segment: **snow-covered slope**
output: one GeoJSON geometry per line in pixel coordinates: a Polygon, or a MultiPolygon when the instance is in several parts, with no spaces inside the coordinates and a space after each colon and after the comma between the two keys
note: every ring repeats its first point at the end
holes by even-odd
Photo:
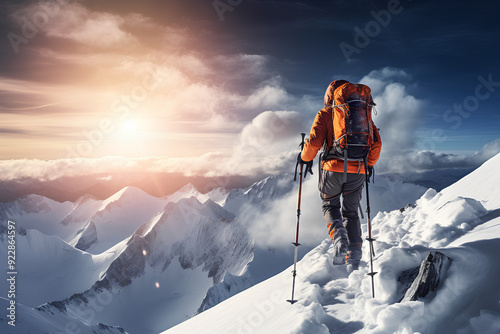
{"type": "Polygon", "coordinates": [[[131,235],[140,226],[149,220],[165,206],[165,201],[150,195],[135,187],[127,187],[102,202],[98,210],[92,217],[83,230],[79,233],[75,244],[77,248],[84,250],[93,254],[99,254],[120,242],[131,235]]]}
{"type": "MultiPolygon", "coordinates": [[[[91,316],[91,313],[87,313],[87,321],[83,322],[68,315],[67,311],[63,308],[56,310],[52,310],[48,311],[42,308],[33,309],[18,303],[16,305],[16,313],[15,326],[11,326],[4,318],[0,318],[0,332],[12,334],[25,334],[30,333],[43,334],[66,333],[95,334],[127,334],[122,328],[94,322],[91,316]]],[[[0,296],[0,308],[5,311],[10,305],[10,301],[0,296]]]]}
{"type": "MultiPolygon", "coordinates": [[[[297,267],[296,297],[299,301],[292,306],[285,300],[290,298],[292,281],[291,268],[233,297],[181,324],[164,332],[169,334],[202,332],[211,333],[414,333],[482,333],[491,334],[500,332],[500,286],[497,281],[500,274],[500,205],[497,192],[500,187],[500,173],[494,173],[494,168],[500,164],[499,154],[471,174],[439,193],[429,189],[414,205],[402,210],[379,213],[373,220],[375,243],[375,269],[379,274],[375,276],[376,298],[371,299],[371,281],[367,268],[368,255],[366,242],[361,268],[348,276],[344,267],[331,265],[331,245],[328,238],[302,258],[297,267]],[[403,271],[417,267],[430,251],[437,249],[453,260],[445,278],[439,285],[437,291],[420,300],[400,302],[402,284],[398,279],[403,271]]],[[[294,251],[290,245],[290,255],[294,251]]]]}
{"type": "Polygon", "coordinates": [[[37,195],[29,195],[10,203],[0,203],[0,217],[3,221],[12,220],[25,229],[35,229],[49,236],[56,236],[79,249],[95,254],[99,254],[127,238],[140,226],[151,219],[155,215],[169,202],[177,202],[181,199],[195,197],[203,203],[210,199],[223,204],[228,193],[222,189],[216,189],[206,194],[202,194],[189,184],[173,194],[164,198],[156,198],[135,187],[126,187],[105,200],[100,200],[90,195],[83,196],[73,203],[69,202],[62,203],[37,195]]]}
{"type": "MultiPolygon", "coordinates": [[[[19,274],[17,278],[17,283],[20,287],[15,300],[29,307],[35,307],[46,302],[71,296],[74,292],[86,289],[98,279],[100,272],[104,271],[113,259],[113,254],[104,254],[100,256],[94,256],[72,247],[56,236],[47,236],[36,230],[30,230],[18,229],[16,239],[16,267],[19,274]]],[[[1,224],[0,233],[0,257],[6,259],[9,242],[5,225],[1,224]]],[[[8,291],[8,284],[7,280],[0,280],[0,291],[8,291]]]]}
{"type": "MultiPolygon", "coordinates": [[[[246,229],[234,215],[212,201],[210,196],[224,201],[224,191],[218,190],[206,195],[198,194],[203,200],[203,204],[194,197],[193,189],[181,189],[170,199],[152,197],[136,188],[128,187],[104,201],[86,195],[73,203],[60,203],[38,196],[28,196],[15,202],[3,205],[0,210],[5,220],[0,225],[0,255],[7,260],[8,241],[6,224],[8,219],[16,222],[17,269],[21,274],[17,276],[18,293],[15,298],[28,319],[40,321],[41,329],[45,331],[44,322],[58,323],[41,315],[41,311],[51,317],[74,318],[77,323],[86,323],[97,332],[107,333],[105,324],[97,329],[98,322],[106,324],[120,324],[135,333],[156,333],[174,325],[248,287],[248,278],[240,276],[253,257],[253,241],[246,229]],[[89,309],[94,314],[90,322],[87,318],[89,309]]],[[[0,296],[7,297],[8,282],[4,279],[0,284],[0,296]]],[[[22,328],[36,328],[38,324],[27,321],[22,328]]],[[[0,315],[0,323],[5,322],[5,317],[0,315]]]]}
{"type": "Polygon", "coordinates": [[[254,210],[264,210],[268,208],[274,200],[281,198],[290,192],[294,187],[293,176],[289,174],[280,174],[282,175],[268,177],[244,189],[235,189],[230,191],[225,199],[223,207],[229,211],[239,215],[250,207],[254,210]]]}
{"type": "Polygon", "coordinates": [[[73,210],[73,203],[69,202],[62,203],[37,195],[29,195],[8,203],[0,203],[0,219],[4,222],[9,219],[18,222],[24,229],[35,229],[47,235],[53,235],[58,236],[64,239],[74,234],[82,226],[74,225],[61,225],[60,222],[73,210]]]}
{"type": "Polygon", "coordinates": [[[180,189],[178,190],[174,193],[170,195],[164,196],[164,198],[170,202],[178,202],[180,199],[193,197],[197,198],[200,202],[204,202],[208,197],[202,194],[190,183],[188,183],[180,189]]]}
{"type": "Polygon", "coordinates": [[[499,154],[487,161],[480,167],[454,184],[442,190],[443,195],[463,194],[482,202],[485,208],[489,210],[500,208],[500,192],[499,188],[500,176],[499,170],[500,158],[500,154],[499,154]]]}
{"type": "Polygon", "coordinates": [[[222,282],[226,274],[241,275],[252,258],[253,241],[244,227],[236,220],[235,216],[210,200],[202,203],[193,197],[167,204],[162,211],[142,226],[127,240],[121,243],[125,247],[90,288],[61,301],[50,303],[44,306],[44,310],[54,310],[63,307],[78,319],[85,321],[82,310],[98,304],[101,310],[95,315],[96,321],[108,324],[116,324],[132,333],[156,333],[163,329],[170,327],[190,317],[198,311],[209,289],[214,285],[222,282]]]}
{"type": "Polygon", "coordinates": [[[172,202],[178,202],[180,199],[194,197],[198,199],[202,203],[206,202],[209,199],[223,207],[229,192],[223,188],[217,188],[212,190],[205,194],[197,190],[195,186],[190,183],[187,184],[173,194],[164,197],[167,201],[172,202]]]}

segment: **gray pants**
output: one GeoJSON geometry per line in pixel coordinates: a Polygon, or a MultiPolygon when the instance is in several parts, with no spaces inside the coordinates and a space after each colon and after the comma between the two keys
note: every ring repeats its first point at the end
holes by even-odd
{"type": "Polygon", "coordinates": [[[347,173],[347,182],[344,183],[343,177],[343,173],[334,172],[322,170],[321,180],[319,185],[321,198],[323,202],[322,206],[322,210],[327,226],[332,226],[335,230],[330,236],[333,242],[336,233],[340,233],[342,228],[345,228],[347,232],[348,243],[347,250],[351,252],[352,260],[359,262],[361,255],[362,235],[358,210],[362,196],[362,191],[366,175],[347,173]],[[340,199],[342,195],[342,206],[340,199]]]}

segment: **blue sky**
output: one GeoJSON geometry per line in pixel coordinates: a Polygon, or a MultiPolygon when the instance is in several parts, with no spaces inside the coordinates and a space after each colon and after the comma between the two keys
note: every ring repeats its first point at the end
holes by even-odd
{"type": "Polygon", "coordinates": [[[150,162],[148,169],[202,173],[212,172],[215,164],[221,173],[236,170],[240,173],[280,172],[289,161],[300,131],[308,132],[315,114],[321,108],[324,91],[332,80],[340,78],[371,85],[376,102],[380,101],[375,123],[381,128],[384,145],[381,167],[389,172],[396,163],[418,156],[411,166],[400,165],[397,170],[448,167],[471,167],[470,158],[477,164],[499,151],[500,49],[500,26],[497,22],[498,5],[494,2],[376,1],[194,1],[79,1],[55,0],[51,1],[4,1],[1,6],[0,93],[0,158],[8,168],[10,162],[26,159],[26,165],[72,158],[86,166],[86,159],[107,159],[111,156],[150,162]],[[249,157],[265,166],[247,162],[249,157]]]}

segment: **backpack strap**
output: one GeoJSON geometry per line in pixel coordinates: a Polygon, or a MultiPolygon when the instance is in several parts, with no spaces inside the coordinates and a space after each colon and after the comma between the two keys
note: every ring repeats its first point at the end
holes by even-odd
{"type": "Polygon", "coordinates": [[[348,156],[348,152],[346,148],[344,151],[344,167],[343,182],[346,183],[347,181],[347,172],[348,156]]]}

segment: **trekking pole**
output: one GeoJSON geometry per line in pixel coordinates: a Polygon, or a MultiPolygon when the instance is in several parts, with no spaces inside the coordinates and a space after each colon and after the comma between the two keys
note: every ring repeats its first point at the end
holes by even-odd
{"type": "Polygon", "coordinates": [[[370,252],[370,271],[367,275],[371,276],[372,286],[372,297],[375,298],[374,279],[374,275],[378,273],[373,271],[373,258],[375,255],[373,244],[373,243],[376,239],[372,238],[371,229],[370,207],[369,200],[369,188],[368,190],[369,182],[369,178],[366,160],[365,161],[365,177],[366,189],[367,209],[366,207],[367,217],[368,237],[365,239],[369,241],[370,245],[369,244],[370,252]]]}
{"type": "MultiPolygon", "coordinates": [[[[293,279],[292,286],[292,295],[290,300],[286,300],[292,304],[298,301],[294,299],[295,280],[296,276],[296,269],[298,253],[298,246],[300,245],[298,241],[299,233],[299,225],[301,210],[300,208],[301,204],[302,181],[303,177],[303,165],[304,164],[300,163],[299,179],[298,198],[297,212],[296,229],[296,235],[295,242],[291,242],[295,246],[294,257],[294,268],[292,272],[293,279]]],[[[302,139],[300,146],[302,151],[304,144],[305,133],[301,133],[302,139]]],[[[297,161],[295,170],[294,181],[296,180],[296,173],[299,162],[297,161]]]]}

